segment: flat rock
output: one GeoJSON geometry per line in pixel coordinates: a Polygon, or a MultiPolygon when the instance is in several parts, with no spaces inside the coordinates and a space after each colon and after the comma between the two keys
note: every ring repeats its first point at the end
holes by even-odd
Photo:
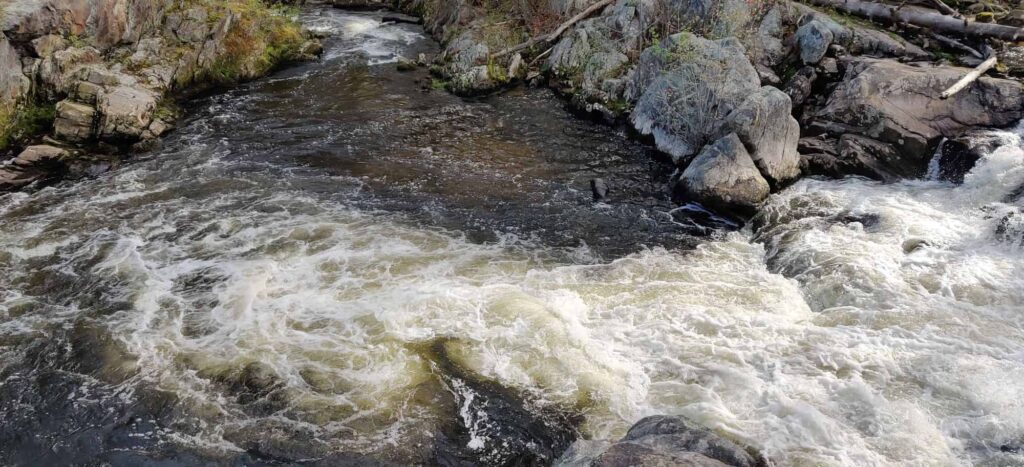
{"type": "Polygon", "coordinates": [[[941,99],[940,94],[970,70],[962,68],[933,66],[912,66],[892,61],[860,58],[847,63],[844,78],[829,98],[825,106],[816,112],[811,121],[812,129],[837,135],[856,134],[891,145],[900,161],[890,161],[892,166],[901,167],[896,173],[922,174],[942,138],[953,138],[974,127],[1006,127],[1024,117],[1024,86],[1015,81],[984,77],[949,99],[941,99]]]}
{"type": "Polygon", "coordinates": [[[26,148],[14,159],[13,164],[22,167],[29,167],[44,164],[58,162],[68,155],[68,151],[61,148],[49,145],[34,145],[26,148]]]}

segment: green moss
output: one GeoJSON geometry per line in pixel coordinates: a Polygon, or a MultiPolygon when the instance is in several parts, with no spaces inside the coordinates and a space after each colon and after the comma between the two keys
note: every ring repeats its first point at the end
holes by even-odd
{"type": "Polygon", "coordinates": [[[501,65],[497,63],[492,60],[488,62],[487,66],[488,74],[491,80],[495,81],[497,83],[505,83],[509,81],[509,77],[507,74],[505,69],[501,65]]]}
{"type": "Polygon", "coordinates": [[[7,110],[0,110],[0,149],[5,149],[11,145],[24,140],[33,135],[41,133],[49,129],[55,118],[55,106],[51,104],[30,103],[7,110]]]}
{"type": "Polygon", "coordinates": [[[210,18],[233,15],[235,19],[224,41],[224,51],[206,70],[200,70],[199,77],[220,83],[231,83],[260,76],[283,62],[298,58],[305,38],[296,17],[299,10],[292,6],[282,5],[269,5],[259,0],[232,0],[227,2],[215,0],[192,0],[203,5],[208,9],[210,18]]]}

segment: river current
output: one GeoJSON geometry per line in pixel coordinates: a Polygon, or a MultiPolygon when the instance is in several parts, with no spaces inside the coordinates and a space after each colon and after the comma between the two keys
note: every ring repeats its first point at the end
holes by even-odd
{"type": "Polygon", "coordinates": [[[180,126],[159,148],[99,177],[0,196],[0,463],[21,465],[74,462],[275,464],[280,462],[475,464],[552,463],[570,443],[595,451],[647,414],[682,414],[763,451],[779,465],[1024,465],[1024,151],[1019,130],[1003,132],[1004,143],[980,162],[961,186],[927,180],[884,184],[863,179],[804,180],[772,197],[760,215],[741,230],[697,207],[673,205],[667,190],[671,167],[623,132],[573,116],[547,91],[526,89],[469,101],[438,91],[425,71],[399,73],[396,57],[436,52],[436,46],[412,25],[381,25],[379,16],[326,9],[302,14],[308,27],[330,34],[322,62],[298,66],[219,95],[193,99],[180,126]],[[609,181],[610,199],[594,203],[588,185],[594,177],[609,181]]]}

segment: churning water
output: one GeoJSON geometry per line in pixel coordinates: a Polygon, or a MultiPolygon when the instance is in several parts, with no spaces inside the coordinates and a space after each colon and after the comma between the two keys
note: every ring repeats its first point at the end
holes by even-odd
{"type": "Polygon", "coordinates": [[[467,461],[491,464],[526,458],[549,464],[574,439],[615,440],[634,421],[649,414],[680,413],[759,448],[780,465],[880,465],[1021,464],[1024,460],[1024,219],[1021,215],[1024,155],[1020,137],[1014,132],[957,187],[941,182],[802,181],[776,196],[746,230],[729,232],[704,212],[674,209],[665,192],[666,170],[646,149],[609,129],[571,118],[548,93],[532,90],[470,103],[433,90],[424,73],[400,74],[384,63],[434,47],[410,25],[380,25],[376,17],[327,10],[308,13],[306,23],[333,34],[324,63],[301,67],[194,104],[190,117],[161,149],[101,178],[0,196],[0,462],[19,463],[89,459],[119,463],[158,459],[246,462],[376,459],[401,463],[467,461]],[[609,178],[614,193],[609,203],[592,203],[587,185],[592,177],[609,178]]]}

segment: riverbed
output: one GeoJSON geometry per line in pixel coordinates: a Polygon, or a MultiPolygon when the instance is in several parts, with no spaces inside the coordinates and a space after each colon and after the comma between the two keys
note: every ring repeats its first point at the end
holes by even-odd
{"type": "Polygon", "coordinates": [[[438,51],[415,25],[381,23],[379,14],[310,9],[301,18],[311,28],[329,35],[322,61],[293,67],[221,94],[191,99],[180,127],[157,147],[104,176],[0,196],[0,460],[4,463],[157,462],[270,464],[285,462],[436,464],[554,463],[570,442],[596,450],[647,414],[682,414],[758,449],[780,465],[939,465],[1024,461],[1024,223],[1021,216],[1024,154],[1019,130],[1003,132],[1004,142],[957,187],[940,181],[804,180],[772,197],[760,215],[743,229],[698,207],[674,203],[668,189],[672,165],[626,132],[576,116],[550,91],[525,87],[491,97],[464,100],[444,92],[425,70],[398,72],[396,58],[438,51]],[[589,184],[599,177],[611,187],[607,199],[594,201],[589,184]]]}

